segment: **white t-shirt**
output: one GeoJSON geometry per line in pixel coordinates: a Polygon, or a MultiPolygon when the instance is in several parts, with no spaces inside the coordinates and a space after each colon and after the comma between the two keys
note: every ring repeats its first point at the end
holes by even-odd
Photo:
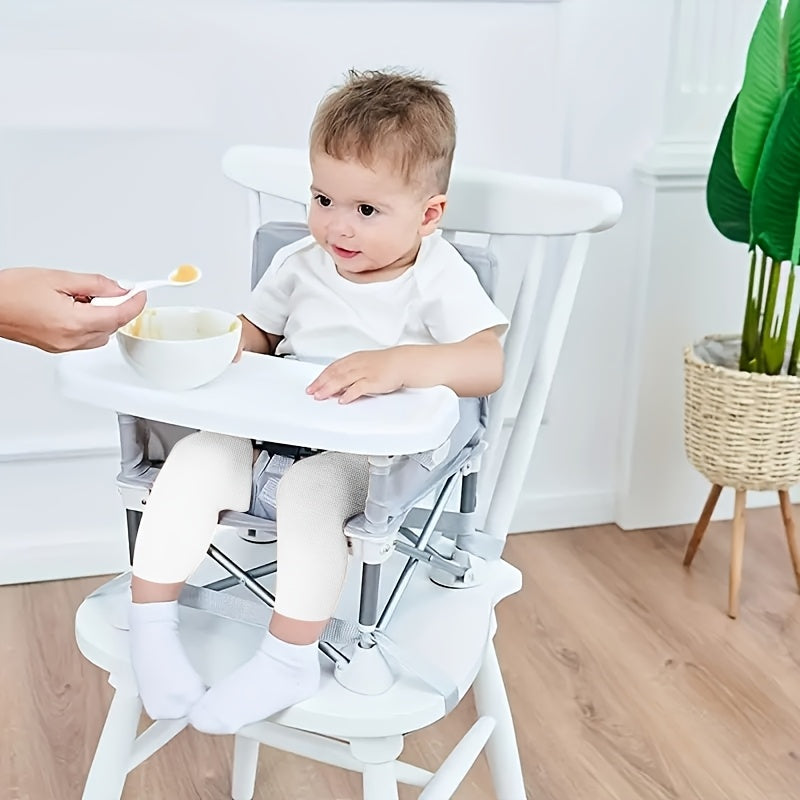
{"type": "Polygon", "coordinates": [[[263,331],[284,337],[276,349],[276,355],[293,355],[301,359],[331,361],[361,350],[373,350],[411,344],[455,343],[486,329],[498,326],[507,327],[508,321],[484,291],[474,271],[453,246],[437,231],[423,239],[415,264],[397,278],[384,282],[355,283],[339,275],[331,256],[309,236],[280,249],[252,293],[244,316],[263,331]]]}

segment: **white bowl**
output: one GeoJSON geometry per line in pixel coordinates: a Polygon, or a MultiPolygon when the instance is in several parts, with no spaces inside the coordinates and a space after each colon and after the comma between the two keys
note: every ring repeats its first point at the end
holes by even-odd
{"type": "Polygon", "coordinates": [[[117,332],[117,339],[124,359],[149,383],[158,388],[175,391],[195,388],[213,380],[222,374],[232,362],[237,350],[241,334],[241,321],[233,314],[216,309],[175,306],[147,308],[136,318],[117,332]]]}

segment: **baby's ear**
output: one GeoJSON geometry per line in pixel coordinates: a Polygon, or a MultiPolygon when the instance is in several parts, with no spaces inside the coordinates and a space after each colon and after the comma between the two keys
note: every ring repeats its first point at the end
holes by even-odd
{"type": "Polygon", "coordinates": [[[425,206],[421,228],[421,235],[426,235],[432,233],[440,224],[447,202],[447,197],[443,194],[438,194],[428,199],[425,206]]]}

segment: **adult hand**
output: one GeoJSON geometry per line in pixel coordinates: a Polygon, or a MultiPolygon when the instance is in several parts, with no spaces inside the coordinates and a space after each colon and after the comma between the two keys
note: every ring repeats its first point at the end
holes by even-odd
{"type": "Polygon", "coordinates": [[[146,302],[146,293],[139,293],[118,306],[108,307],[90,305],[89,300],[94,297],[121,296],[127,292],[114,281],[101,275],[29,267],[0,269],[0,337],[30,345],[52,353],[103,346],[111,335],[141,312],[146,302]]]}

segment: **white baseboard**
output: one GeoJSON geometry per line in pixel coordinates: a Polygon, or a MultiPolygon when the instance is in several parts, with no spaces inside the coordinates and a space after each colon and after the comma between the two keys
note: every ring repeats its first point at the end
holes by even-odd
{"type": "Polygon", "coordinates": [[[32,436],[4,442],[0,452],[0,585],[73,578],[111,573],[124,569],[128,562],[125,529],[125,517],[116,486],[115,475],[119,468],[119,450],[100,436],[66,434],[40,439],[32,436]]]}
{"type": "Polygon", "coordinates": [[[614,521],[615,495],[613,491],[591,491],[580,493],[568,493],[547,495],[530,492],[522,494],[511,524],[511,533],[546,531],[610,523],[614,521]]]}
{"type": "MultiPolygon", "coordinates": [[[[93,529],[41,530],[18,537],[0,536],[0,585],[46,581],[118,573],[128,568],[127,544],[121,507],[118,515],[111,524],[93,529]]],[[[604,524],[615,523],[615,495],[610,490],[579,493],[550,494],[523,493],[512,521],[511,533],[538,532],[604,524]]],[[[767,494],[752,493],[747,506],[753,508],[777,504],[777,499],[767,494]]],[[[661,521],[641,520],[643,527],[691,523],[694,519],[675,518],[661,521]]],[[[722,501],[714,519],[727,519],[732,515],[722,501]]]]}
{"type": "Polygon", "coordinates": [[[106,531],[90,537],[86,532],[60,531],[57,540],[53,531],[24,546],[16,546],[6,540],[0,541],[0,585],[39,582],[117,573],[125,570],[129,566],[125,532],[121,529],[117,531],[106,531]]]}
{"type": "MultiPolygon", "coordinates": [[[[104,528],[93,530],[52,530],[26,535],[22,544],[21,537],[1,537],[0,542],[0,585],[46,581],[118,573],[128,568],[126,533],[121,522],[104,528]]],[[[583,494],[545,495],[528,494],[523,496],[512,523],[512,533],[560,529],[605,523],[613,520],[614,496],[609,491],[583,494]]]]}
{"type": "MultiPolygon", "coordinates": [[[[688,509],[684,504],[675,502],[667,511],[660,511],[656,516],[652,509],[633,518],[625,514],[620,515],[614,492],[598,492],[568,493],[557,495],[523,494],[513,519],[510,533],[537,532],[614,523],[624,530],[644,530],[696,523],[702,507],[702,500],[688,509]]],[[[777,492],[749,492],[747,499],[747,509],[778,507],[777,492]]],[[[733,519],[733,489],[725,489],[712,517],[713,521],[724,521],[733,519]]],[[[790,490],[790,498],[793,504],[800,504],[800,485],[790,490]]]]}
{"type": "MultiPolygon", "coordinates": [[[[93,531],[44,531],[38,536],[27,536],[24,547],[11,538],[0,539],[0,585],[64,579],[118,573],[128,568],[127,546],[124,523],[93,531]]],[[[511,533],[537,532],[613,523],[615,512],[615,497],[613,492],[593,492],[546,495],[531,493],[523,494],[512,522],[511,533]]],[[[753,508],[776,505],[777,499],[766,493],[752,493],[747,506],[753,508]]],[[[714,519],[729,519],[730,515],[724,505],[714,519]]],[[[674,519],[667,524],[684,524],[696,521],[695,519],[674,519]]]]}
{"type": "MultiPolygon", "coordinates": [[[[118,573],[128,568],[127,546],[124,524],[94,531],[44,531],[38,536],[28,536],[24,547],[5,537],[0,541],[0,585],[46,581],[118,573]]],[[[523,494],[512,522],[511,533],[537,532],[613,523],[615,510],[614,492],[566,493],[558,495],[523,494]]],[[[777,504],[771,496],[754,494],[747,507],[755,508],[777,504]]],[[[676,520],[673,524],[681,524],[695,520],[676,520]]],[[[723,513],[715,518],[729,518],[721,508],[723,513]]]]}
{"type": "MultiPolygon", "coordinates": [[[[697,522],[709,492],[710,484],[699,476],[691,493],[687,492],[671,498],[669,503],[661,502],[657,505],[649,498],[640,496],[630,497],[621,497],[615,515],[615,521],[622,530],[631,531],[657,527],[660,528],[681,525],[693,525],[697,522]]],[[[711,519],[713,521],[728,521],[733,519],[735,491],[729,487],[724,487],[711,519]]],[[[777,507],[779,503],[777,491],[751,491],[747,493],[746,506],[747,510],[777,507]]],[[[800,486],[794,486],[789,491],[790,501],[794,504],[800,504],[800,486]]]]}

